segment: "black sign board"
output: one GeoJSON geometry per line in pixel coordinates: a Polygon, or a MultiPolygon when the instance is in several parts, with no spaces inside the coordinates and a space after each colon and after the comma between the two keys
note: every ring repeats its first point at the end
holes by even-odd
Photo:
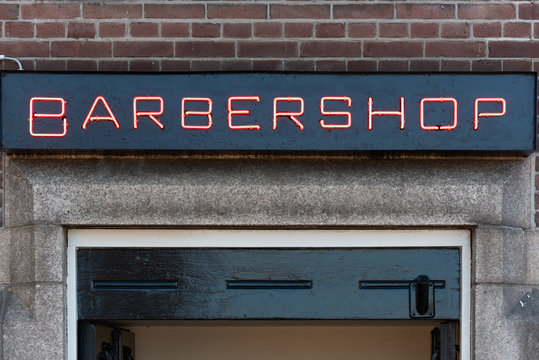
{"type": "Polygon", "coordinates": [[[5,150],[106,150],[261,151],[450,151],[531,152],[535,150],[536,73],[457,74],[391,73],[144,73],[53,73],[12,72],[1,74],[1,98],[2,143],[5,150]]]}

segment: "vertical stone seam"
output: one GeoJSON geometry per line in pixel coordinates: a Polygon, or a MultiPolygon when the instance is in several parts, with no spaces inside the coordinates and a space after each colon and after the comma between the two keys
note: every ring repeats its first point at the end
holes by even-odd
{"type": "MultiPolygon", "coordinates": [[[[5,152],[2,151],[1,157],[1,163],[2,171],[1,176],[2,186],[0,190],[1,198],[1,203],[0,208],[2,212],[0,219],[1,221],[0,228],[4,227],[5,221],[5,201],[6,195],[5,197],[6,177],[5,178],[6,170],[5,168],[6,164],[5,157],[5,152]]],[[[1,339],[0,337],[0,341],[1,343],[1,339]]],[[[1,360],[1,356],[0,359],[1,360]]]]}
{"type": "Polygon", "coordinates": [[[531,180],[531,185],[532,183],[531,190],[532,190],[530,195],[531,197],[531,208],[530,215],[532,219],[531,220],[532,228],[536,228],[537,227],[537,223],[535,221],[537,211],[536,207],[537,205],[535,202],[535,197],[537,189],[537,185],[535,181],[537,172],[536,166],[537,156],[537,152],[534,152],[532,159],[532,163],[531,165],[532,169],[531,174],[532,179],[531,180]]]}
{"type": "Polygon", "coordinates": [[[4,320],[5,306],[7,299],[7,291],[6,289],[2,289],[1,291],[0,289],[0,360],[4,359],[3,353],[3,349],[4,337],[3,332],[4,320]]]}

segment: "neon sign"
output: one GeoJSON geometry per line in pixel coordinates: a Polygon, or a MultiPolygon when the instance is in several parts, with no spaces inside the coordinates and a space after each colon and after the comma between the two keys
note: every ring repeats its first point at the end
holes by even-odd
{"type": "Polygon", "coordinates": [[[331,151],[340,150],[363,151],[503,151],[530,152],[535,149],[535,73],[489,74],[231,74],[91,74],[3,73],[1,78],[2,96],[2,142],[5,149],[45,150],[49,149],[90,150],[244,150],[331,151]]]}

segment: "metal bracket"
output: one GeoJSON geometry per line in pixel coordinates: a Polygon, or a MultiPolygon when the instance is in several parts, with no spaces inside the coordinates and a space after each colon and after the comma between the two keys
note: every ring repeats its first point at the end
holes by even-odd
{"type": "Polygon", "coordinates": [[[409,302],[410,318],[433,318],[435,315],[435,287],[434,282],[429,279],[427,275],[421,275],[409,284],[409,302]]]}

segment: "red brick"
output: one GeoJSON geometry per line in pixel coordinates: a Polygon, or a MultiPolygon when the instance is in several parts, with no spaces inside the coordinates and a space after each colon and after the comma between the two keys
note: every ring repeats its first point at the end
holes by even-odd
{"type": "Polygon", "coordinates": [[[353,38],[372,38],[376,37],[376,25],[372,23],[352,23],[348,25],[348,37],[353,38]]]}
{"type": "Polygon", "coordinates": [[[300,53],[302,57],[361,57],[361,44],[358,42],[334,41],[306,41],[301,44],[300,53]]]}
{"type": "Polygon", "coordinates": [[[49,57],[49,45],[47,42],[37,41],[0,41],[0,54],[9,54],[9,56],[18,57],[49,57]]]}
{"type": "MultiPolygon", "coordinates": [[[[7,71],[18,70],[18,64],[12,61],[3,61],[1,62],[0,63],[0,71],[9,70],[7,71]]],[[[26,68],[27,71],[30,68],[26,68]]],[[[25,69],[23,64],[23,69],[25,69]]],[[[22,62],[21,63],[22,65],[22,62]]]]}
{"type": "Polygon", "coordinates": [[[238,43],[238,57],[265,57],[278,58],[283,57],[288,58],[297,56],[298,46],[296,42],[290,41],[276,41],[254,42],[248,42],[244,41],[238,43]]]}
{"type": "Polygon", "coordinates": [[[36,37],[41,38],[65,38],[65,23],[57,23],[36,23],[36,37]]]}
{"type": "Polygon", "coordinates": [[[219,61],[198,61],[196,60],[191,62],[191,71],[219,71],[221,68],[221,62],[219,61]]]}
{"type": "Polygon", "coordinates": [[[310,23],[285,23],[284,27],[285,33],[285,38],[307,38],[313,36],[313,25],[310,23]]]}
{"type": "Polygon", "coordinates": [[[476,37],[500,37],[501,35],[501,30],[502,28],[501,23],[497,22],[493,23],[474,23],[473,26],[473,35],[476,37]]]}
{"type": "Polygon", "coordinates": [[[263,19],[267,18],[267,10],[266,5],[258,5],[250,4],[248,5],[208,5],[208,18],[213,19],[219,18],[224,19],[263,19]]]}
{"type": "Polygon", "coordinates": [[[531,37],[531,24],[529,23],[513,22],[509,23],[505,23],[503,27],[503,33],[504,37],[518,37],[527,38],[531,37]]]}
{"type": "Polygon", "coordinates": [[[99,26],[99,36],[102,37],[124,37],[126,33],[126,25],[123,23],[110,23],[106,22],[108,23],[100,23],[99,26]]]}
{"type": "Polygon", "coordinates": [[[282,37],[283,31],[283,27],[282,23],[266,22],[260,23],[254,23],[254,36],[264,38],[278,38],[282,37]]]}
{"type": "Polygon", "coordinates": [[[430,57],[481,57],[485,56],[485,44],[482,42],[475,42],[453,41],[445,41],[441,42],[436,42],[426,43],[425,50],[425,56],[430,57]]]}
{"type": "Polygon", "coordinates": [[[75,41],[55,41],[51,43],[51,56],[54,57],[111,57],[111,42],[93,42],[85,41],[87,42],[75,41]]]}
{"type": "Polygon", "coordinates": [[[369,71],[376,71],[377,69],[377,64],[375,60],[350,60],[348,61],[347,70],[350,71],[356,71],[360,72],[369,71]]]}
{"type": "Polygon", "coordinates": [[[476,61],[472,61],[472,71],[501,71],[502,67],[501,61],[491,60],[478,60],[476,61]]]}
{"type": "Polygon", "coordinates": [[[297,19],[330,19],[330,5],[308,5],[270,5],[270,18],[297,19]]]}
{"type": "Polygon", "coordinates": [[[176,51],[175,56],[185,58],[203,58],[226,57],[233,57],[235,54],[235,49],[234,42],[225,42],[203,41],[187,41],[185,42],[176,42],[176,51]]]}
{"type": "Polygon", "coordinates": [[[441,36],[444,38],[468,38],[470,35],[470,23],[445,23],[441,25],[441,36]]]}
{"type": "Polygon", "coordinates": [[[224,71],[241,71],[252,70],[253,68],[253,64],[251,60],[237,59],[233,59],[231,60],[223,60],[221,63],[221,70],[224,71]]]}
{"type": "Polygon", "coordinates": [[[506,71],[531,71],[532,69],[532,62],[527,60],[504,60],[503,63],[503,70],[506,71]]]}
{"type": "Polygon", "coordinates": [[[129,70],[132,71],[153,71],[151,72],[159,71],[160,67],[160,65],[158,61],[154,60],[133,60],[129,62],[129,70]]]}
{"type": "Polygon", "coordinates": [[[470,71],[470,61],[450,60],[443,60],[441,63],[441,71],[470,71]]]}
{"type": "Polygon", "coordinates": [[[83,17],[89,19],[109,19],[132,18],[142,18],[142,6],[139,4],[83,4],[83,17]]]}
{"type": "Polygon", "coordinates": [[[66,69],[66,70],[71,71],[96,71],[97,69],[97,61],[89,60],[67,60],[66,69]]]}
{"type": "Polygon", "coordinates": [[[507,4],[460,4],[458,7],[458,17],[461,19],[489,19],[493,20],[510,19],[514,19],[516,15],[515,8],[513,5],[507,4]]]}
{"type": "Polygon", "coordinates": [[[539,42],[505,41],[491,41],[489,44],[489,57],[504,57],[527,58],[539,58],[539,42]]]}
{"type": "Polygon", "coordinates": [[[538,39],[539,37],[539,23],[534,23],[534,38],[538,39]]]}
{"type": "Polygon", "coordinates": [[[450,19],[455,17],[455,9],[454,5],[442,4],[443,5],[433,4],[401,4],[397,6],[397,19],[450,19]]]}
{"type": "Polygon", "coordinates": [[[408,24],[404,23],[379,23],[379,36],[387,38],[399,38],[408,37],[408,24]]]}
{"type": "Polygon", "coordinates": [[[216,23],[210,23],[204,22],[206,23],[194,23],[190,26],[192,26],[192,37],[197,38],[214,38],[220,36],[220,24],[216,23]]]}
{"type": "Polygon", "coordinates": [[[333,17],[336,19],[389,19],[393,18],[394,12],[394,5],[378,4],[354,4],[350,5],[334,5],[333,12],[333,17]]]}
{"type": "Polygon", "coordinates": [[[129,65],[128,61],[124,60],[101,60],[98,65],[99,69],[99,71],[126,71],[129,69],[129,65]]]}
{"type": "Polygon", "coordinates": [[[116,41],[113,45],[113,51],[114,57],[151,57],[172,56],[174,51],[173,42],[169,41],[116,41]]]}
{"type": "Polygon", "coordinates": [[[536,213],[535,216],[535,221],[536,225],[539,224],[539,213],[536,213]]]}
{"type": "Polygon", "coordinates": [[[539,20],[539,4],[535,3],[531,4],[527,3],[529,4],[520,4],[519,7],[519,17],[520,19],[529,20],[539,20]]]}
{"type": "Polygon", "coordinates": [[[423,46],[421,42],[413,42],[373,41],[365,42],[363,55],[366,57],[421,57],[423,50],[422,51],[423,46]]]}
{"type": "Polygon", "coordinates": [[[68,30],[68,37],[71,38],[94,38],[96,33],[95,27],[95,23],[69,23],[67,28],[68,30]]]}
{"type": "MultiPolygon", "coordinates": [[[[12,61],[2,61],[4,62],[0,62],[0,70],[9,71],[18,70],[19,68],[18,64],[16,62],[12,61]]],[[[26,70],[33,70],[34,68],[34,63],[33,61],[21,60],[21,64],[23,69],[26,70]]],[[[1,202],[1,197],[2,197],[0,192],[0,204],[1,202]]]]}
{"type": "Polygon", "coordinates": [[[65,71],[66,69],[66,62],[65,60],[61,60],[37,59],[35,68],[36,70],[45,71],[65,71]]]}
{"type": "Polygon", "coordinates": [[[80,17],[79,4],[22,4],[21,8],[22,19],[71,19],[80,17]]]}
{"type": "Polygon", "coordinates": [[[314,61],[310,60],[288,60],[290,61],[285,61],[284,66],[284,70],[289,71],[314,71],[314,61]]]}
{"type": "Polygon", "coordinates": [[[413,23],[410,25],[411,37],[414,38],[437,38],[439,35],[439,27],[438,23],[413,23]]]}
{"type": "Polygon", "coordinates": [[[248,38],[252,36],[251,23],[227,23],[223,25],[222,33],[224,37],[231,38],[248,38]]]}
{"type": "Polygon", "coordinates": [[[0,19],[3,20],[16,20],[18,19],[19,11],[19,6],[14,4],[0,4],[0,19]]]}
{"type": "Polygon", "coordinates": [[[130,35],[133,37],[155,37],[159,36],[159,29],[157,23],[145,22],[135,22],[130,24],[130,35]]]}
{"type": "Polygon", "coordinates": [[[346,71],[346,63],[345,61],[337,60],[318,60],[315,64],[316,71],[340,72],[342,72],[346,71]]]}
{"type": "Polygon", "coordinates": [[[189,25],[188,23],[162,23],[161,26],[161,36],[166,37],[188,37],[190,36],[190,32],[189,25]]]}
{"type": "Polygon", "coordinates": [[[345,36],[345,28],[344,24],[340,23],[318,23],[315,28],[316,32],[316,37],[321,38],[340,38],[345,36]]]}
{"type": "Polygon", "coordinates": [[[256,71],[278,71],[282,70],[282,61],[280,60],[255,60],[252,65],[252,69],[256,71]]]}
{"type": "Polygon", "coordinates": [[[190,69],[190,62],[187,60],[180,60],[172,59],[174,60],[166,59],[161,61],[161,69],[164,71],[189,71],[190,69]]]}
{"type": "Polygon", "coordinates": [[[423,72],[430,71],[439,71],[440,66],[440,62],[436,60],[411,60],[410,63],[410,71],[419,71],[423,72]]]}
{"type": "Polygon", "coordinates": [[[379,63],[378,70],[381,71],[395,72],[396,71],[400,72],[401,71],[408,71],[408,61],[396,61],[381,60],[379,63]]]}
{"type": "Polygon", "coordinates": [[[30,22],[5,22],[5,33],[6,37],[17,38],[30,38],[34,37],[34,24],[30,22]]]}

